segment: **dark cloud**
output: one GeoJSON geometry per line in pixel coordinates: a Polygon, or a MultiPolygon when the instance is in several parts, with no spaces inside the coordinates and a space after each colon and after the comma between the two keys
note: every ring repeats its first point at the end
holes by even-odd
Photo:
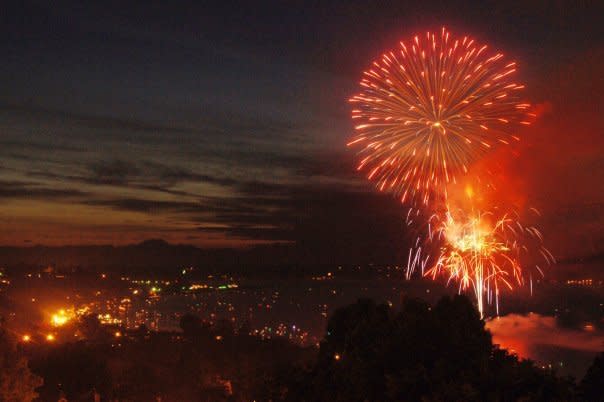
{"type": "MultiPolygon", "coordinates": [[[[63,124],[67,123],[88,128],[104,130],[108,132],[115,131],[146,132],[150,133],[165,132],[179,133],[180,132],[191,132],[190,128],[184,127],[155,124],[133,119],[125,119],[106,116],[98,116],[70,111],[49,108],[33,104],[14,104],[5,102],[0,104],[0,111],[10,112],[12,116],[19,115],[26,118],[35,118],[41,121],[46,121],[63,124]]],[[[72,150],[77,148],[67,148],[72,150]]]]}
{"type": "Polygon", "coordinates": [[[199,210],[199,204],[190,202],[152,200],[129,198],[123,198],[119,199],[103,200],[95,199],[91,199],[81,202],[86,205],[98,206],[102,206],[114,209],[126,211],[156,214],[168,212],[178,213],[181,212],[191,212],[199,210]]]}
{"type": "MultiPolygon", "coordinates": [[[[290,133],[300,130],[300,122],[294,123],[290,121],[270,116],[264,116],[242,110],[234,110],[216,105],[200,105],[188,115],[179,114],[178,118],[181,124],[163,124],[154,117],[127,118],[115,117],[108,111],[106,115],[100,115],[92,110],[88,113],[49,108],[33,104],[13,104],[0,101],[0,113],[9,116],[14,120],[25,120],[51,127],[70,127],[78,128],[79,132],[69,134],[72,136],[86,138],[97,133],[103,133],[104,140],[123,140],[126,133],[129,142],[160,145],[172,143],[177,140],[183,142],[189,142],[192,146],[218,144],[226,142],[232,147],[232,151],[241,151],[237,146],[250,143],[270,145],[271,141],[279,140],[285,136],[291,139],[290,133]]],[[[83,149],[67,144],[55,144],[53,148],[70,151],[80,151],[83,149]]],[[[1,140],[7,145],[20,145],[19,141],[5,139],[1,140]]],[[[27,145],[40,150],[44,145],[31,142],[27,145]]],[[[250,150],[242,152],[239,156],[248,154],[250,150]]]]}
{"type": "Polygon", "coordinates": [[[235,186],[238,182],[232,178],[211,176],[206,174],[199,174],[185,168],[144,160],[135,162],[118,159],[94,161],[86,166],[86,171],[80,175],[55,173],[42,171],[27,171],[28,176],[35,178],[42,178],[63,181],[69,181],[93,185],[105,185],[163,192],[182,196],[193,195],[187,192],[171,189],[175,185],[186,182],[202,184],[206,183],[224,186],[235,186]]]}
{"type": "Polygon", "coordinates": [[[86,195],[85,193],[76,189],[64,188],[49,188],[34,182],[10,181],[0,181],[0,198],[5,199],[41,200],[67,200],[76,201],[86,195]]]}
{"type": "Polygon", "coordinates": [[[604,332],[595,328],[594,324],[588,324],[580,329],[565,328],[559,325],[556,317],[531,313],[527,315],[512,314],[487,320],[486,327],[493,335],[493,342],[525,359],[530,359],[541,364],[554,363],[559,371],[580,378],[584,375],[586,369],[591,363],[596,355],[601,352],[604,345],[604,332]]]}
{"type": "Polygon", "coordinates": [[[604,333],[597,331],[589,326],[590,330],[584,330],[565,328],[559,326],[555,317],[531,313],[527,315],[510,314],[502,317],[497,317],[487,321],[487,328],[493,333],[494,342],[504,347],[508,344],[516,346],[515,352],[525,358],[534,358],[539,346],[547,345],[596,352],[601,351],[604,344],[604,333]]]}
{"type": "Polygon", "coordinates": [[[224,186],[231,186],[236,185],[238,181],[229,177],[218,177],[206,174],[201,174],[179,166],[171,166],[157,162],[143,161],[141,164],[141,170],[146,178],[155,178],[161,183],[172,185],[183,182],[190,182],[209,183],[224,186]]]}
{"type": "Polygon", "coordinates": [[[109,162],[103,161],[95,162],[88,166],[91,174],[88,179],[89,182],[97,184],[123,184],[128,183],[133,176],[138,178],[141,174],[141,171],[134,164],[127,162],[118,160],[114,160],[109,162]]]}
{"type": "Polygon", "coordinates": [[[271,240],[284,240],[296,242],[299,261],[319,263],[350,262],[405,261],[410,233],[405,223],[405,210],[398,201],[387,195],[330,186],[306,186],[286,186],[270,189],[281,196],[264,198],[260,193],[254,194],[248,193],[246,197],[228,200],[223,203],[216,200],[206,205],[214,212],[213,221],[219,223],[218,227],[200,225],[199,230],[215,233],[220,232],[229,236],[246,237],[271,240]]]}
{"type": "Polygon", "coordinates": [[[264,240],[280,242],[289,242],[293,241],[292,236],[292,231],[286,227],[266,227],[268,226],[257,227],[246,225],[232,224],[225,228],[221,227],[206,227],[202,226],[198,227],[198,230],[205,233],[216,233],[225,234],[232,238],[264,240]]]}

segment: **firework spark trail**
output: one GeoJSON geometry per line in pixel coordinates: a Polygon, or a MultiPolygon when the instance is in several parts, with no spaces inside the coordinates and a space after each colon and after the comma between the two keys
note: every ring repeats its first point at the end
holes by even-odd
{"type": "MultiPolygon", "coordinates": [[[[498,311],[500,289],[511,289],[524,284],[526,274],[521,262],[521,256],[538,251],[549,265],[555,261],[550,252],[543,247],[539,231],[533,227],[526,227],[510,214],[505,214],[497,219],[494,212],[481,212],[466,214],[460,210],[454,214],[448,210],[443,218],[436,214],[430,218],[428,242],[437,242],[439,245],[437,258],[428,270],[424,270],[430,256],[421,257],[421,246],[416,245],[412,260],[410,255],[406,275],[409,279],[415,269],[420,265],[422,275],[435,279],[439,276],[445,276],[448,284],[452,281],[458,282],[459,292],[473,290],[481,317],[484,315],[485,303],[495,302],[498,311]]],[[[543,276],[540,266],[536,265],[536,270],[543,276]]],[[[532,273],[528,272],[529,280],[532,285],[532,273]]]]}
{"type": "Polygon", "coordinates": [[[398,195],[402,201],[421,202],[426,205],[434,200],[446,199],[446,185],[456,182],[456,176],[467,173],[471,164],[499,144],[508,144],[519,139],[515,132],[520,125],[529,125],[533,115],[529,111],[529,104],[520,100],[518,91],[525,87],[513,81],[517,63],[504,60],[502,53],[489,54],[486,45],[479,45],[467,36],[456,40],[443,28],[440,33],[416,36],[409,42],[400,42],[400,49],[386,53],[365,72],[360,83],[362,92],[349,100],[353,105],[352,116],[357,134],[347,146],[363,146],[359,153],[361,158],[357,169],[368,172],[367,179],[374,180],[379,191],[389,191],[398,195]]]}

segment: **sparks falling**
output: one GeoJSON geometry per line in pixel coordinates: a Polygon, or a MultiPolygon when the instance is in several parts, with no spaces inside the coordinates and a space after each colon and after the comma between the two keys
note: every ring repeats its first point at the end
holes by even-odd
{"type": "MultiPolygon", "coordinates": [[[[499,292],[504,289],[511,290],[516,287],[524,285],[527,277],[532,278],[532,270],[524,270],[521,259],[536,250],[548,265],[554,261],[553,256],[542,245],[542,235],[536,227],[524,227],[520,221],[508,214],[498,217],[492,212],[466,214],[461,211],[452,212],[447,210],[443,219],[437,215],[432,216],[430,224],[429,241],[440,245],[434,262],[425,270],[428,258],[417,257],[424,276],[434,279],[440,276],[446,277],[448,283],[453,282],[458,283],[459,292],[473,290],[480,315],[484,317],[485,303],[495,303],[498,312],[499,292]]],[[[408,271],[414,271],[418,262],[408,265],[408,271]]],[[[535,269],[539,274],[544,275],[540,267],[535,264],[535,269]]]]}
{"type": "Polygon", "coordinates": [[[505,60],[503,54],[489,52],[487,46],[478,44],[470,37],[454,38],[444,27],[441,32],[415,36],[411,41],[400,42],[400,48],[386,53],[365,72],[360,83],[362,92],[349,100],[353,105],[352,118],[355,123],[356,134],[347,146],[363,146],[359,153],[361,159],[357,169],[367,172],[368,179],[374,181],[379,191],[389,191],[400,197],[402,202],[420,202],[426,205],[436,199],[446,199],[446,185],[456,182],[456,177],[467,172],[472,163],[497,146],[519,140],[517,133],[519,126],[530,124],[532,115],[529,111],[530,105],[520,99],[519,95],[524,86],[515,82],[514,77],[517,67],[515,62],[505,60]]]}

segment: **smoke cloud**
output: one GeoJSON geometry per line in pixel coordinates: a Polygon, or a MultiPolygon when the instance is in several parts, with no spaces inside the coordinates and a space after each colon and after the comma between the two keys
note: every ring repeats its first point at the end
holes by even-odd
{"type": "Polygon", "coordinates": [[[512,314],[487,321],[486,326],[491,332],[493,336],[493,342],[524,358],[530,358],[537,361],[541,360],[538,354],[538,350],[545,346],[563,348],[585,352],[599,352],[604,350],[604,333],[587,326],[584,330],[563,328],[558,325],[555,317],[531,313],[527,315],[512,314]]]}

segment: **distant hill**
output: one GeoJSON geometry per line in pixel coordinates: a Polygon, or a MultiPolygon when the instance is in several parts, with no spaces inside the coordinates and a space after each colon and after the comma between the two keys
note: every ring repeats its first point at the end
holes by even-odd
{"type": "MultiPolygon", "coordinates": [[[[51,266],[60,271],[81,271],[96,272],[105,271],[117,273],[143,273],[170,274],[191,266],[196,267],[198,271],[210,273],[227,272],[237,273],[256,272],[300,274],[306,272],[323,272],[326,268],[331,269],[339,265],[361,265],[371,263],[382,265],[391,264],[404,266],[407,261],[408,248],[403,244],[386,244],[380,248],[371,243],[363,243],[351,246],[345,241],[340,244],[318,242],[314,244],[282,244],[264,245],[241,249],[227,248],[212,249],[183,244],[172,244],[160,239],[150,239],[140,243],[122,246],[102,245],[60,246],[0,247],[0,267],[19,271],[30,268],[42,268],[51,266]]],[[[544,269],[547,278],[560,280],[593,277],[595,279],[604,279],[604,254],[561,260],[556,264],[544,269]]]]}
{"type": "Polygon", "coordinates": [[[299,274],[306,272],[322,272],[327,266],[330,270],[339,265],[352,265],[373,263],[380,264],[404,264],[407,259],[407,248],[397,246],[395,254],[383,251],[395,248],[389,243],[380,249],[372,244],[363,244],[356,247],[350,247],[344,242],[335,247],[331,244],[321,242],[301,245],[292,243],[282,244],[262,245],[248,248],[229,248],[209,249],[183,244],[172,244],[160,239],[150,239],[137,244],[121,246],[105,245],[60,246],[0,247],[0,267],[15,271],[21,271],[26,269],[52,267],[59,271],[107,272],[122,273],[150,272],[156,274],[169,274],[191,266],[195,267],[201,272],[215,273],[222,272],[242,273],[249,272],[273,272],[299,274]]]}
{"type": "Polygon", "coordinates": [[[190,245],[172,244],[160,239],[151,239],[138,244],[122,246],[100,245],[64,246],[0,247],[0,266],[13,270],[25,268],[53,266],[58,270],[68,270],[95,271],[106,270],[123,273],[149,271],[160,274],[174,272],[185,267],[194,266],[209,272],[223,271],[227,269],[231,271],[244,271],[261,266],[268,268],[279,266],[294,260],[295,248],[289,245],[278,245],[262,246],[246,249],[204,249],[190,245]]]}

